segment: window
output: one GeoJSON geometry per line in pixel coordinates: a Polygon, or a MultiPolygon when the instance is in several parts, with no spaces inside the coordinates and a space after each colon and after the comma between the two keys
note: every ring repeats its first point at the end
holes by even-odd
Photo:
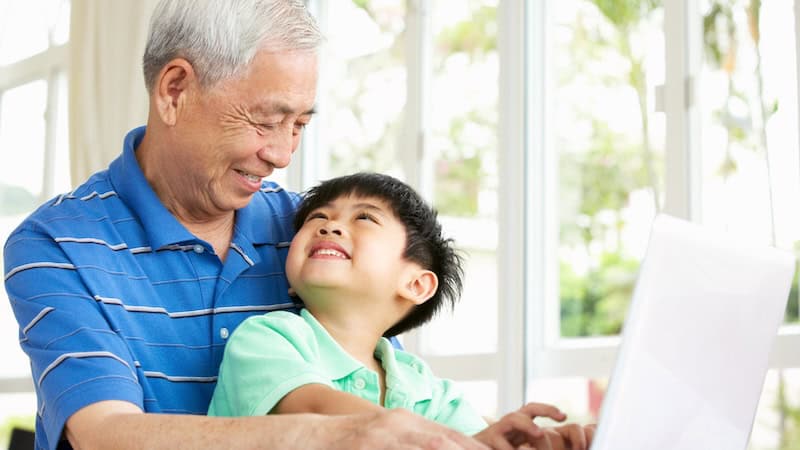
{"type": "MultiPolygon", "coordinates": [[[[527,75],[521,92],[527,92],[528,158],[516,161],[526,169],[517,175],[525,185],[526,225],[516,238],[526,241],[526,284],[520,288],[527,300],[526,397],[564,405],[574,418],[596,418],[614,358],[619,333],[654,213],[662,211],[732,231],[746,239],[789,249],[797,249],[798,137],[796,56],[793,2],[705,1],[667,2],[644,0],[639,2],[578,0],[543,2],[524,11],[527,49],[527,75]]],[[[751,448],[791,448],[797,445],[797,424],[792,415],[797,401],[796,376],[797,359],[785,349],[797,347],[797,293],[795,286],[773,357],[751,441],[751,448]]]]}
{"type": "Polygon", "coordinates": [[[497,294],[497,190],[498,186],[497,143],[498,103],[497,0],[460,0],[425,2],[398,0],[376,0],[372,1],[315,2],[316,11],[328,40],[324,51],[318,104],[320,113],[304,138],[304,150],[297,153],[303,162],[301,184],[305,188],[325,178],[361,170],[387,172],[410,183],[438,209],[446,232],[467,256],[465,292],[452,315],[446,312],[429,326],[403,337],[405,346],[425,358],[439,375],[461,379],[483,414],[492,415],[497,411],[497,294]],[[480,323],[478,333],[474,327],[462,325],[480,323]]]}
{"type": "MultiPolygon", "coordinates": [[[[65,0],[40,0],[28,2],[0,2],[0,238],[4,243],[9,233],[36,207],[57,192],[67,191],[70,187],[66,129],[67,109],[66,59],[69,30],[70,3],[65,0]]],[[[35,400],[29,372],[29,363],[18,343],[18,327],[3,291],[0,312],[0,328],[3,334],[0,338],[0,351],[4,356],[4,363],[0,369],[1,423],[8,417],[26,412],[32,417],[35,411],[35,400]]]]}
{"type": "MultiPolygon", "coordinates": [[[[767,244],[774,238],[778,246],[794,249],[798,225],[792,199],[798,198],[800,164],[797,160],[797,86],[792,1],[688,0],[684,2],[564,0],[543,2],[356,0],[338,3],[314,2],[329,39],[319,97],[320,116],[305,139],[299,184],[306,187],[323,178],[357,170],[380,170],[408,180],[438,207],[448,231],[470,257],[465,295],[453,315],[444,315],[430,326],[404,337],[406,346],[429,361],[437,374],[458,380],[485,415],[506,412],[525,399],[558,403],[576,420],[596,420],[652,219],[660,211],[727,228],[767,244]]],[[[797,443],[793,418],[799,399],[796,394],[797,368],[797,290],[796,286],[776,348],[753,432],[752,448],[788,448],[797,443]]]]}

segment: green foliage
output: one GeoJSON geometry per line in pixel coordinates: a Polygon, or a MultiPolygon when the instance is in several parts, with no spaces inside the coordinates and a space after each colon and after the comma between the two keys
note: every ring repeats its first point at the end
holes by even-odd
{"type": "Polygon", "coordinates": [[[634,285],[639,263],[636,259],[627,258],[619,253],[603,253],[600,258],[598,265],[592,268],[584,275],[575,274],[571,267],[563,261],[560,265],[561,323],[561,335],[567,337],[610,335],[618,334],[621,330],[634,285]]]}
{"type": "MultiPolygon", "coordinates": [[[[578,186],[581,193],[580,213],[591,218],[604,211],[621,211],[627,204],[630,193],[636,190],[647,188],[649,184],[645,162],[637,145],[626,143],[626,137],[610,130],[607,124],[593,119],[593,134],[590,147],[587,152],[566,153],[562,155],[560,171],[563,181],[569,185],[578,186]]],[[[590,236],[592,240],[598,237],[590,236]]]]}
{"type": "Polygon", "coordinates": [[[658,7],[659,7],[661,2],[657,0],[591,0],[607,19],[611,23],[620,30],[626,30],[640,22],[642,18],[658,7]]]}
{"type": "Polygon", "coordinates": [[[472,15],[464,20],[442,31],[437,37],[437,44],[444,54],[462,52],[473,55],[497,51],[497,25],[496,8],[485,6],[474,11],[472,15]]]}
{"type": "Polygon", "coordinates": [[[441,160],[437,162],[436,172],[435,205],[441,214],[453,216],[476,216],[478,209],[478,199],[481,159],[476,156],[455,160],[441,160]]]}
{"type": "MultiPolygon", "coordinates": [[[[800,280],[800,267],[796,268],[796,269],[789,296],[784,318],[784,322],[791,323],[800,321],[800,293],[798,291],[800,280]]],[[[795,255],[800,255],[800,241],[794,243],[794,251],[795,255]]],[[[800,422],[797,423],[800,427],[800,422]]]]}

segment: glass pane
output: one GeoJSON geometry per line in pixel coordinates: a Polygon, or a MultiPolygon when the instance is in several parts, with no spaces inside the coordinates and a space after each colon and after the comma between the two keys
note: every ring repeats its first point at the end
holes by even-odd
{"type": "Polygon", "coordinates": [[[51,39],[52,45],[63,45],[69,40],[70,26],[71,2],[68,0],[49,0],[53,3],[57,3],[57,5],[51,13],[52,26],[51,31],[51,39]]]}
{"type": "Polygon", "coordinates": [[[51,41],[55,44],[62,44],[67,41],[69,33],[69,0],[30,0],[24,1],[0,0],[0,65],[6,65],[30,57],[47,49],[51,41]]]}
{"type": "Polygon", "coordinates": [[[399,173],[399,160],[396,155],[403,109],[406,99],[406,77],[404,55],[405,2],[401,0],[356,0],[336,2],[327,7],[325,52],[319,99],[322,110],[319,116],[319,139],[330,153],[329,168],[319,175],[323,179],[362,170],[399,173]]]}
{"type": "Polygon", "coordinates": [[[0,99],[0,192],[3,198],[0,215],[4,215],[31,210],[37,201],[37,197],[42,193],[45,137],[45,116],[47,97],[47,83],[42,79],[5,91],[0,99]]]}
{"type": "Polygon", "coordinates": [[[58,96],[57,115],[55,153],[53,192],[46,195],[68,192],[72,189],[71,184],[69,149],[68,126],[69,122],[68,111],[69,106],[68,99],[68,79],[66,73],[62,72],[58,78],[58,96]]]}
{"type": "MultiPolygon", "coordinates": [[[[740,235],[747,240],[800,251],[800,209],[796,206],[800,194],[800,163],[798,156],[797,78],[793,0],[758,2],[740,0],[706,1],[701,2],[704,18],[704,55],[699,91],[702,116],[702,144],[703,154],[702,201],[704,222],[740,235]]],[[[785,319],[790,322],[798,321],[797,285],[796,281],[785,319]]]]}
{"type": "MultiPolygon", "coordinates": [[[[568,415],[568,422],[582,424],[597,423],[603,396],[607,388],[607,379],[593,379],[582,377],[562,377],[558,378],[551,378],[529,379],[527,384],[526,401],[546,403],[555,405],[568,415]]],[[[555,423],[551,421],[537,419],[537,423],[551,425],[555,423]]]]}
{"type": "Polygon", "coordinates": [[[459,388],[464,394],[464,396],[480,415],[484,417],[497,418],[501,415],[497,410],[497,396],[498,382],[491,380],[483,380],[479,381],[461,381],[457,382],[459,388]]]}
{"type": "Polygon", "coordinates": [[[434,204],[440,213],[445,231],[465,253],[465,283],[462,297],[451,314],[445,313],[421,330],[423,352],[429,354],[495,353],[497,346],[497,141],[498,106],[497,0],[440,0],[432,3],[433,63],[431,98],[431,150],[434,154],[434,204]]]}
{"type": "MultiPolygon", "coordinates": [[[[496,178],[497,167],[496,144],[497,104],[496,1],[453,1],[432,1],[433,37],[436,50],[433,56],[431,130],[431,147],[435,157],[435,206],[439,209],[446,233],[454,238],[467,257],[464,295],[455,310],[455,318],[448,313],[425,329],[423,353],[447,354],[495,351],[496,345],[496,178]],[[487,327],[479,334],[464,325],[478,321],[487,327]]],[[[363,170],[371,170],[402,176],[399,142],[406,99],[406,2],[399,0],[367,0],[331,4],[326,10],[327,38],[320,93],[319,142],[325,142],[330,155],[327,169],[322,169],[321,178],[363,170]]]]}
{"type": "Polygon", "coordinates": [[[554,23],[550,30],[552,79],[550,125],[554,132],[553,143],[559,159],[559,189],[558,198],[560,234],[559,257],[560,276],[561,336],[616,335],[620,330],[653,217],[663,204],[663,156],[665,120],[662,114],[655,114],[653,94],[655,85],[664,79],[663,9],[657,1],[564,0],[552,3],[554,23]]]}
{"type": "MultiPolygon", "coordinates": [[[[38,205],[43,183],[45,120],[47,85],[45,81],[40,80],[6,91],[0,99],[0,238],[4,244],[9,233],[38,205]]],[[[18,341],[18,327],[12,313],[4,291],[0,295],[0,354],[4,354],[4,362],[0,367],[0,376],[25,376],[29,375],[27,358],[21,350],[18,341]]],[[[0,258],[2,258],[2,248],[0,248],[0,258]]]]}
{"type": "Polygon", "coordinates": [[[750,441],[749,450],[790,450],[800,448],[800,369],[772,370],[768,372],[754,422],[750,441]]]}

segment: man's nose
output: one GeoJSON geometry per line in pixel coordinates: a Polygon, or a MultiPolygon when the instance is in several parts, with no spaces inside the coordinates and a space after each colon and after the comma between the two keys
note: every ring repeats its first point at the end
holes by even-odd
{"type": "Polygon", "coordinates": [[[271,165],[276,168],[283,168],[289,165],[293,154],[300,140],[296,138],[291,127],[280,126],[280,129],[271,134],[259,152],[259,157],[271,165]]]}

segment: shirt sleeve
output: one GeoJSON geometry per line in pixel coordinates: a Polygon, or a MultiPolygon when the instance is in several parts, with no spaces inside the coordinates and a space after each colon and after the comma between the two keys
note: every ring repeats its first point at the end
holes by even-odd
{"type": "Polygon", "coordinates": [[[38,414],[41,427],[37,432],[46,435],[37,439],[51,449],[57,448],[67,418],[86,405],[105,400],[121,400],[130,402],[142,408],[143,394],[138,381],[135,364],[126,344],[112,329],[81,277],[77,268],[54,239],[32,227],[21,227],[10,236],[4,249],[5,286],[11,306],[19,326],[20,345],[29,358],[38,401],[38,414]]]}
{"type": "Polygon", "coordinates": [[[464,397],[460,389],[458,389],[453,381],[445,379],[433,379],[433,397],[431,403],[431,418],[435,421],[468,435],[473,435],[481,431],[487,427],[487,423],[464,397]]]}
{"type": "Polygon", "coordinates": [[[252,416],[268,414],[285,395],[301,386],[308,384],[322,384],[333,387],[331,381],[320,372],[315,363],[319,360],[319,350],[313,331],[303,319],[296,314],[281,311],[248,318],[232,334],[226,346],[217,384],[209,409],[209,415],[224,416],[252,416]]]}
{"type": "Polygon", "coordinates": [[[436,377],[428,365],[421,358],[406,352],[398,352],[398,357],[403,360],[403,366],[412,370],[411,375],[419,392],[424,400],[417,401],[414,406],[414,411],[428,419],[459,431],[468,435],[473,435],[487,427],[487,423],[465,398],[458,386],[451,380],[436,377]]]}

